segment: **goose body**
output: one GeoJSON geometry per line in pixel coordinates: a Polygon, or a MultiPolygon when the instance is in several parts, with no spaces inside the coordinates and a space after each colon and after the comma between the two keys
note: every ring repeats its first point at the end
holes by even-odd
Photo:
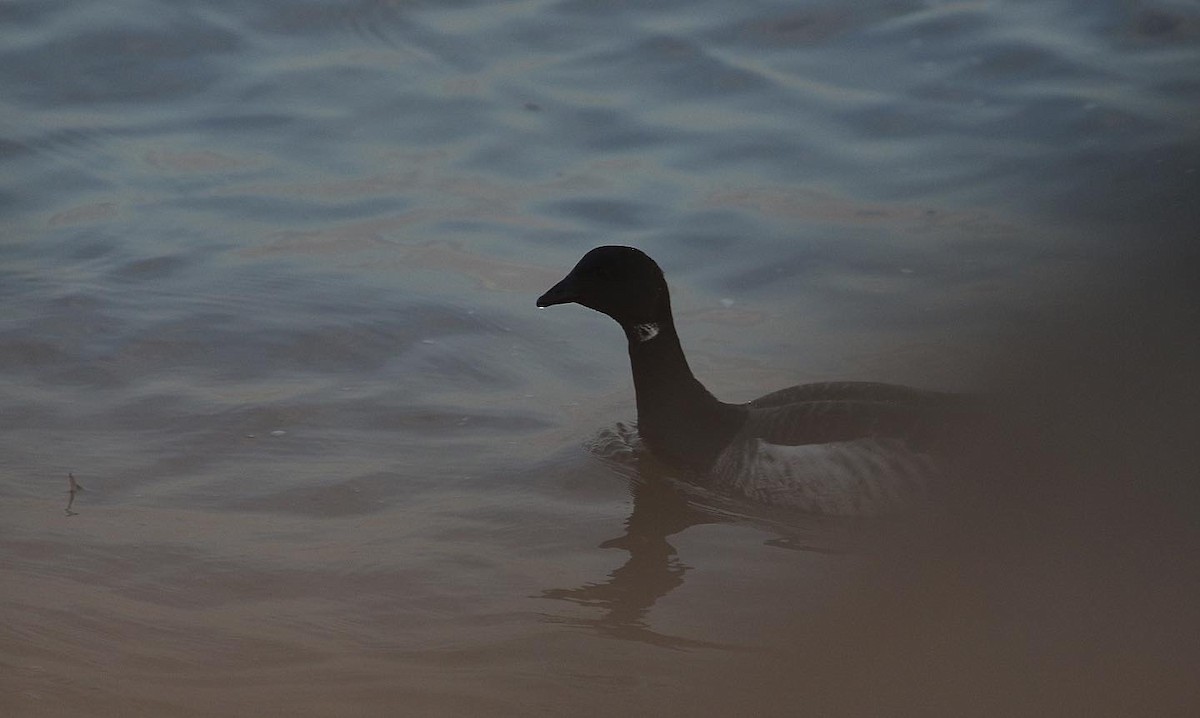
{"type": "Polygon", "coordinates": [[[653,455],[666,465],[686,471],[689,479],[720,492],[744,496],[756,501],[830,515],[878,515],[903,510],[921,502],[942,472],[934,450],[942,427],[961,401],[956,395],[876,382],[834,382],[799,385],[776,391],[744,404],[722,403],[693,376],[675,330],[666,280],[656,262],[640,251],[631,247],[605,246],[589,251],[567,276],[536,300],[539,307],[575,302],[612,317],[626,333],[636,395],[638,433],[653,455]]]}

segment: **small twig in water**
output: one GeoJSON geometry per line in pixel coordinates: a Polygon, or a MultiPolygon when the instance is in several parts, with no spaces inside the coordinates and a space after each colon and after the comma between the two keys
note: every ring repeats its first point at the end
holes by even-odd
{"type": "Polygon", "coordinates": [[[72,511],[72,506],[77,492],[85,491],[84,489],[78,482],[70,471],[68,474],[69,486],[68,492],[69,496],[69,500],[65,510],[67,516],[71,516],[78,515],[78,512],[72,511]]]}

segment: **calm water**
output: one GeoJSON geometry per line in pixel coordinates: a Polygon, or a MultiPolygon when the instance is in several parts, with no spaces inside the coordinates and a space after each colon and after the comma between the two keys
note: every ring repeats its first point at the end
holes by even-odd
{"type": "Polygon", "coordinates": [[[1071,552],[1024,537],[994,559],[894,569],[925,551],[855,524],[822,522],[689,495],[640,461],[623,433],[635,413],[622,336],[615,323],[575,306],[538,313],[533,300],[595,244],[637,244],[665,267],[692,367],[719,397],[742,400],[797,382],[850,377],[966,389],[985,383],[996,341],[1053,317],[1095,266],[1158,253],[1195,233],[1200,184],[1200,6],[1188,0],[597,3],[577,0],[511,2],[11,1],[0,4],[0,430],[0,712],[7,716],[684,715],[973,714],[1094,709],[1188,713],[1190,673],[1174,651],[1196,583],[1126,572],[1142,554],[1072,573],[1071,552]],[[1160,610],[1128,641],[1113,625],[1160,610]],[[86,490],[67,494],[69,472],[86,490]]]}

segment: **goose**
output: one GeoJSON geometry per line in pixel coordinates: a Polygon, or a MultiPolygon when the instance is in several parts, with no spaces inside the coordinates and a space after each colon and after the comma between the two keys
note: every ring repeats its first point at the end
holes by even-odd
{"type": "Polygon", "coordinates": [[[718,400],[693,376],[674,324],[667,282],[658,264],[639,249],[623,246],[601,246],[586,253],[566,276],[537,299],[539,309],[572,302],[607,315],[621,325],[627,339],[635,392],[638,434],[652,456],[667,467],[682,472],[684,480],[720,493],[738,495],[756,502],[833,516],[874,516],[903,512],[925,503],[947,470],[937,451],[946,426],[964,400],[960,395],[877,382],[857,381],[810,383],[782,389],[739,405],[718,400]]]}

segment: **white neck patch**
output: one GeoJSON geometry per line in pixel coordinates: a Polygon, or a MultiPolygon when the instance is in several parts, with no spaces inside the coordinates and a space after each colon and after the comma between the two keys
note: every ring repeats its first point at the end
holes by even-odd
{"type": "Polygon", "coordinates": [[[642,323],[633,325],[632,329],[639,342],[643,343],[653,339],[659,334],[660,329],[657,323],[642,323]]]}

